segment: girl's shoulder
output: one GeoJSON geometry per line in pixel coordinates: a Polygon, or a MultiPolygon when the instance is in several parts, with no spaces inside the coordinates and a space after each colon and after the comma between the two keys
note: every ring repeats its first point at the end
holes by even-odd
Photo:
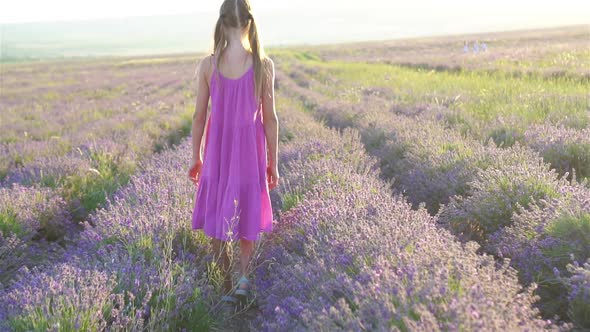
{"type": "Polygon", "coordinates": [[[213,68],[216,60],[215,61],[215,56],[212,52],[211,54],[205,56],[202,60],[202,61],[207,68],[209,69],[213,68]]]}
{"type": "Polygon", "coordinates": [[[269,57],[265,55],[262,59],[262,64],[263,72],[267,75],[264,75],[268,77],[272,77],[274,76],[275,68],[273,60],[269,57]]]}
{"type": "Polygon", "coordinates": [[[269,56],[265,55],[262,59],[263,66],[268,69],[274,69],[274,63],[272,59],[269,56]]]}
{"type": "Polygon", "coordinates": [[[205,56],[199,60],[198,61],[198,69],[201,73],[210,74],[212,71],[214,67],[214,56],[215,55],[211,54],[205,56]]]}

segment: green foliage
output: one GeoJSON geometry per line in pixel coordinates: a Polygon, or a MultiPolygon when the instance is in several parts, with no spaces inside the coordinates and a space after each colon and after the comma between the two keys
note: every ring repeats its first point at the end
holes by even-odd
{"type": "Polygon", "coordinates": [[[135,171],[135,164],[130,162],[120,160],[116,157],[107,153],[92,152],[91,158],[94,168],[89,170],[83,174],[74,174],[61,179],[62,183],[61,191],[64,198],[67,202],[72,202],[79,201],[81,206],[73,208],[74,216],[78,218],[82,217],[87,213],[106,203],[106,198],[113,194],[119,187],[125,184],[129,181],[130,175],[135,171]]]}
{"type": "Polygon", "coordinates": [[[297,60],[306,61],[321,61],[321,58],[316,54],[314,54],[310,52],[298,52],[294,54],[294,55],[297,60]]]}
{"type": "Polygon", "coordinates": [[[488,138],[491,138],[497,146],[504,147],[509,147],[514,145],[518,141],[522,141],[523,134],[516,129],[512,127],[501,127],[495,129],[489,134],[488,138]]]}
{"type": "MultiPolygon", "coordinates": [[[[566,267],[571,261],[571,255],[577,261],[583,262],[590,257],[590,248],[588,245],[590,242],[590,214],[586,213],[579,215],[571,215],[567,214],[561,215],[547,227],[546,231],[549,238],[558,239],[557,244],[545,248],[541,248],[543,255],[548,261],[560,271],[567,271],[566,267]]],[[[574,320],[589,322],[588,317],[584,312],[588,309],[589,305],[587,301],[577,298],[569,302],[569,312],[566,312],[564,305],[564,296],[568,293],[567,279],[563,279],[555,275],[553,270],[550,266],[542,265],[534,280],[538,285],[537,293],[543,300],[542,304],[544,312],[559,313],[567,315],[574,320]]]]}
{"type": "Polygon", "coordinates": [[[127,244],[126,247],[129,254],[134,260],[145,260],[148,264],[153,262],[155,248],[152,234],[145,234],[138,237],[136,241],[127,244]]]}
{"type": "Polygon", "coordinates": [[[174,330],[180,330],[185,329],[188,331],[210,331],[215,324],[215,320],[209,314],[209,306],[204,302],[200,288],[196,287],[193,290],[192,294],[187,301],[189,305],[181,307],[177,317],[172,321],[174,330]]]}
{"type": "Polygon", "coordinates": [[[17,236],[23,235],[25,231],[20,223],[18,222],[16,213],[9,207],[3,208],[0,211],[0,231],[5,237],[9,234],[14,234],[17,236]]]}
{"type": "Polygon", "coordinates": [[[454,275],[450,275],[449,279],[448,286],[450,290],[451,291],[458,294],[460,297],[465,291],[463,287],[462,287],[460,279],[459,279],[454,275]]]}
{"type": "Polygon", "coordinates": [[[561,215],[558,220],[551,223],[546,229],[547,235],[560,240],[560,245],[552,247],[544,250],[544,255],[551,258],[563,260],[563,264],[559,267],[564,271],[567,262],[569,262],[569,255],[573,254],[576,260],[583,261],[590,256],[590,214],[583,213],[577,216],[571,215],[561,215]]]}
{"type": "Polygon", "coordinates": [[[92,310],[88,310],[82,311],[71,304],[69,304],[67,299],[62,297],[48,299],[48,305],[51,309],[55,306],[59,306],[59,311],[51,312],[50,316],[45,315],[42,309],[38,307],[24,315],[15,317],[9,317],[9,323],[14,331],[47,331],[52,330],[67,331],[90,330],[95,330],[99,327],[95,323],[94,314],[96,313],[92,310]],[[79,327],[76,329],[76,318],[79,322],[79,327]],[[59,302],[54,304],[53,302],[59,302]]]}
{"type": "MultiPolygon", "coordinates": [[[[577,179],[590,178],[590,144],[586,144],[579,142],[581,143],[574,143],[568,144],[564,147],[558,147],[544,151],[543,158],[554,167],[558,168],[559,172],[563,174],[571,168],[575,170],[577,179]],[[566,167],[559,167],[565,163],[566,167]]],[[[568,178],[572,177],[571,171],[568,178]]]]}
{"type": "Polygon", "coordinates": [[[282,211],[287,211],[296,206],[303,200],[304,196],[304,194],[298,190],[284,194],[282,199],[283,201],[282,211]]]}
{"type": "Polygon", "coordinates": [[[510,220],[518,205],[527,208],[532,202],[553,197],[557,197],[557,193],[552,185],[540,179],[532,177],[520,183],[515,183],[513,179],[507,173],[504,177],[488,178],[496,183],[491,184],[490,190],[487,194],[476,197],[473,201],[473,216],[483,231],[486,236],[510,224],[510,220]]]}
{"type": "Polygon", "coordinates": [[[193,115],[194,107],[186,107],[183,113],[180,114],[178,118],[172,119],[173,123],[166,121],[161,122],[158,129],[156,129],[154,135],[158,135],[162,132],[166,134],[158,138],[155,144],[155,151],[160,152],[168,148],[178,145],[183,138],[190,135],[192,129],[193,115]]]}

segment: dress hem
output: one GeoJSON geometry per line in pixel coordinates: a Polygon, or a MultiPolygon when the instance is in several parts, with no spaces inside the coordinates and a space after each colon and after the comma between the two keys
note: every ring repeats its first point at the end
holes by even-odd
{"type": "Polygon", "coordinates": [[[260,239],[261,232],[262,233],[271,233],[273,232],[272,228],[271,230],[265,230],[261,229],[257,235],[253,236],[247,236],[241,237],[238,232],[238,234],[234,239],[230,239],[229,237],[220,238],[216,236],[207,233],[203,227],[200,227],[196,228],[192,228],[192,231],[197,231],[202,230],[203,234],[211,238],[212,238],[224,241],[236,241],[240,239],[244,239],[252,241],[256,241],[260,239]]]}

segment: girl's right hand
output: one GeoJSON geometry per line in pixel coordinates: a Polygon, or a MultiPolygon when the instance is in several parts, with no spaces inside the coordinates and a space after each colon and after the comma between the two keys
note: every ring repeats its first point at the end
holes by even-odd
{"type": "Polygon", "coordinates": [[[269,190],[272,190],[278,186],[280,177],[278,171],[278,169],[276,165],[273,166],[269,165],[266,170],[267,176],[267,181],[269,190]]]}
{"type": "Polygon", "coordinates": [[[201,159],[197,159],[199,160],[193,160],[189,168],[188,175],[189,179],[196,185],[198,184],[202,167],[202,163],[203,164],[201,159]]]}

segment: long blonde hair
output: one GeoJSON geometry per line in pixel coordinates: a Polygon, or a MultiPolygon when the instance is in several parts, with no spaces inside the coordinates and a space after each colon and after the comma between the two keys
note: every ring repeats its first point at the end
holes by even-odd
{"type": "Polygon", "coordinates": [[[259,35],[249,0],[225,0],[222,4],[220,10],[220,15],[217,21],[214,34],[214,55],[217,65],[227,45],[227,38],[225,34],[225,27],[242,28],[249,25],[248,36],[250,47],[253,57],[253,63],[255,86],[255,97],[260,101],[263,79],[263,61],[266,57],[263,48],[259,39],[259,35]]]}

